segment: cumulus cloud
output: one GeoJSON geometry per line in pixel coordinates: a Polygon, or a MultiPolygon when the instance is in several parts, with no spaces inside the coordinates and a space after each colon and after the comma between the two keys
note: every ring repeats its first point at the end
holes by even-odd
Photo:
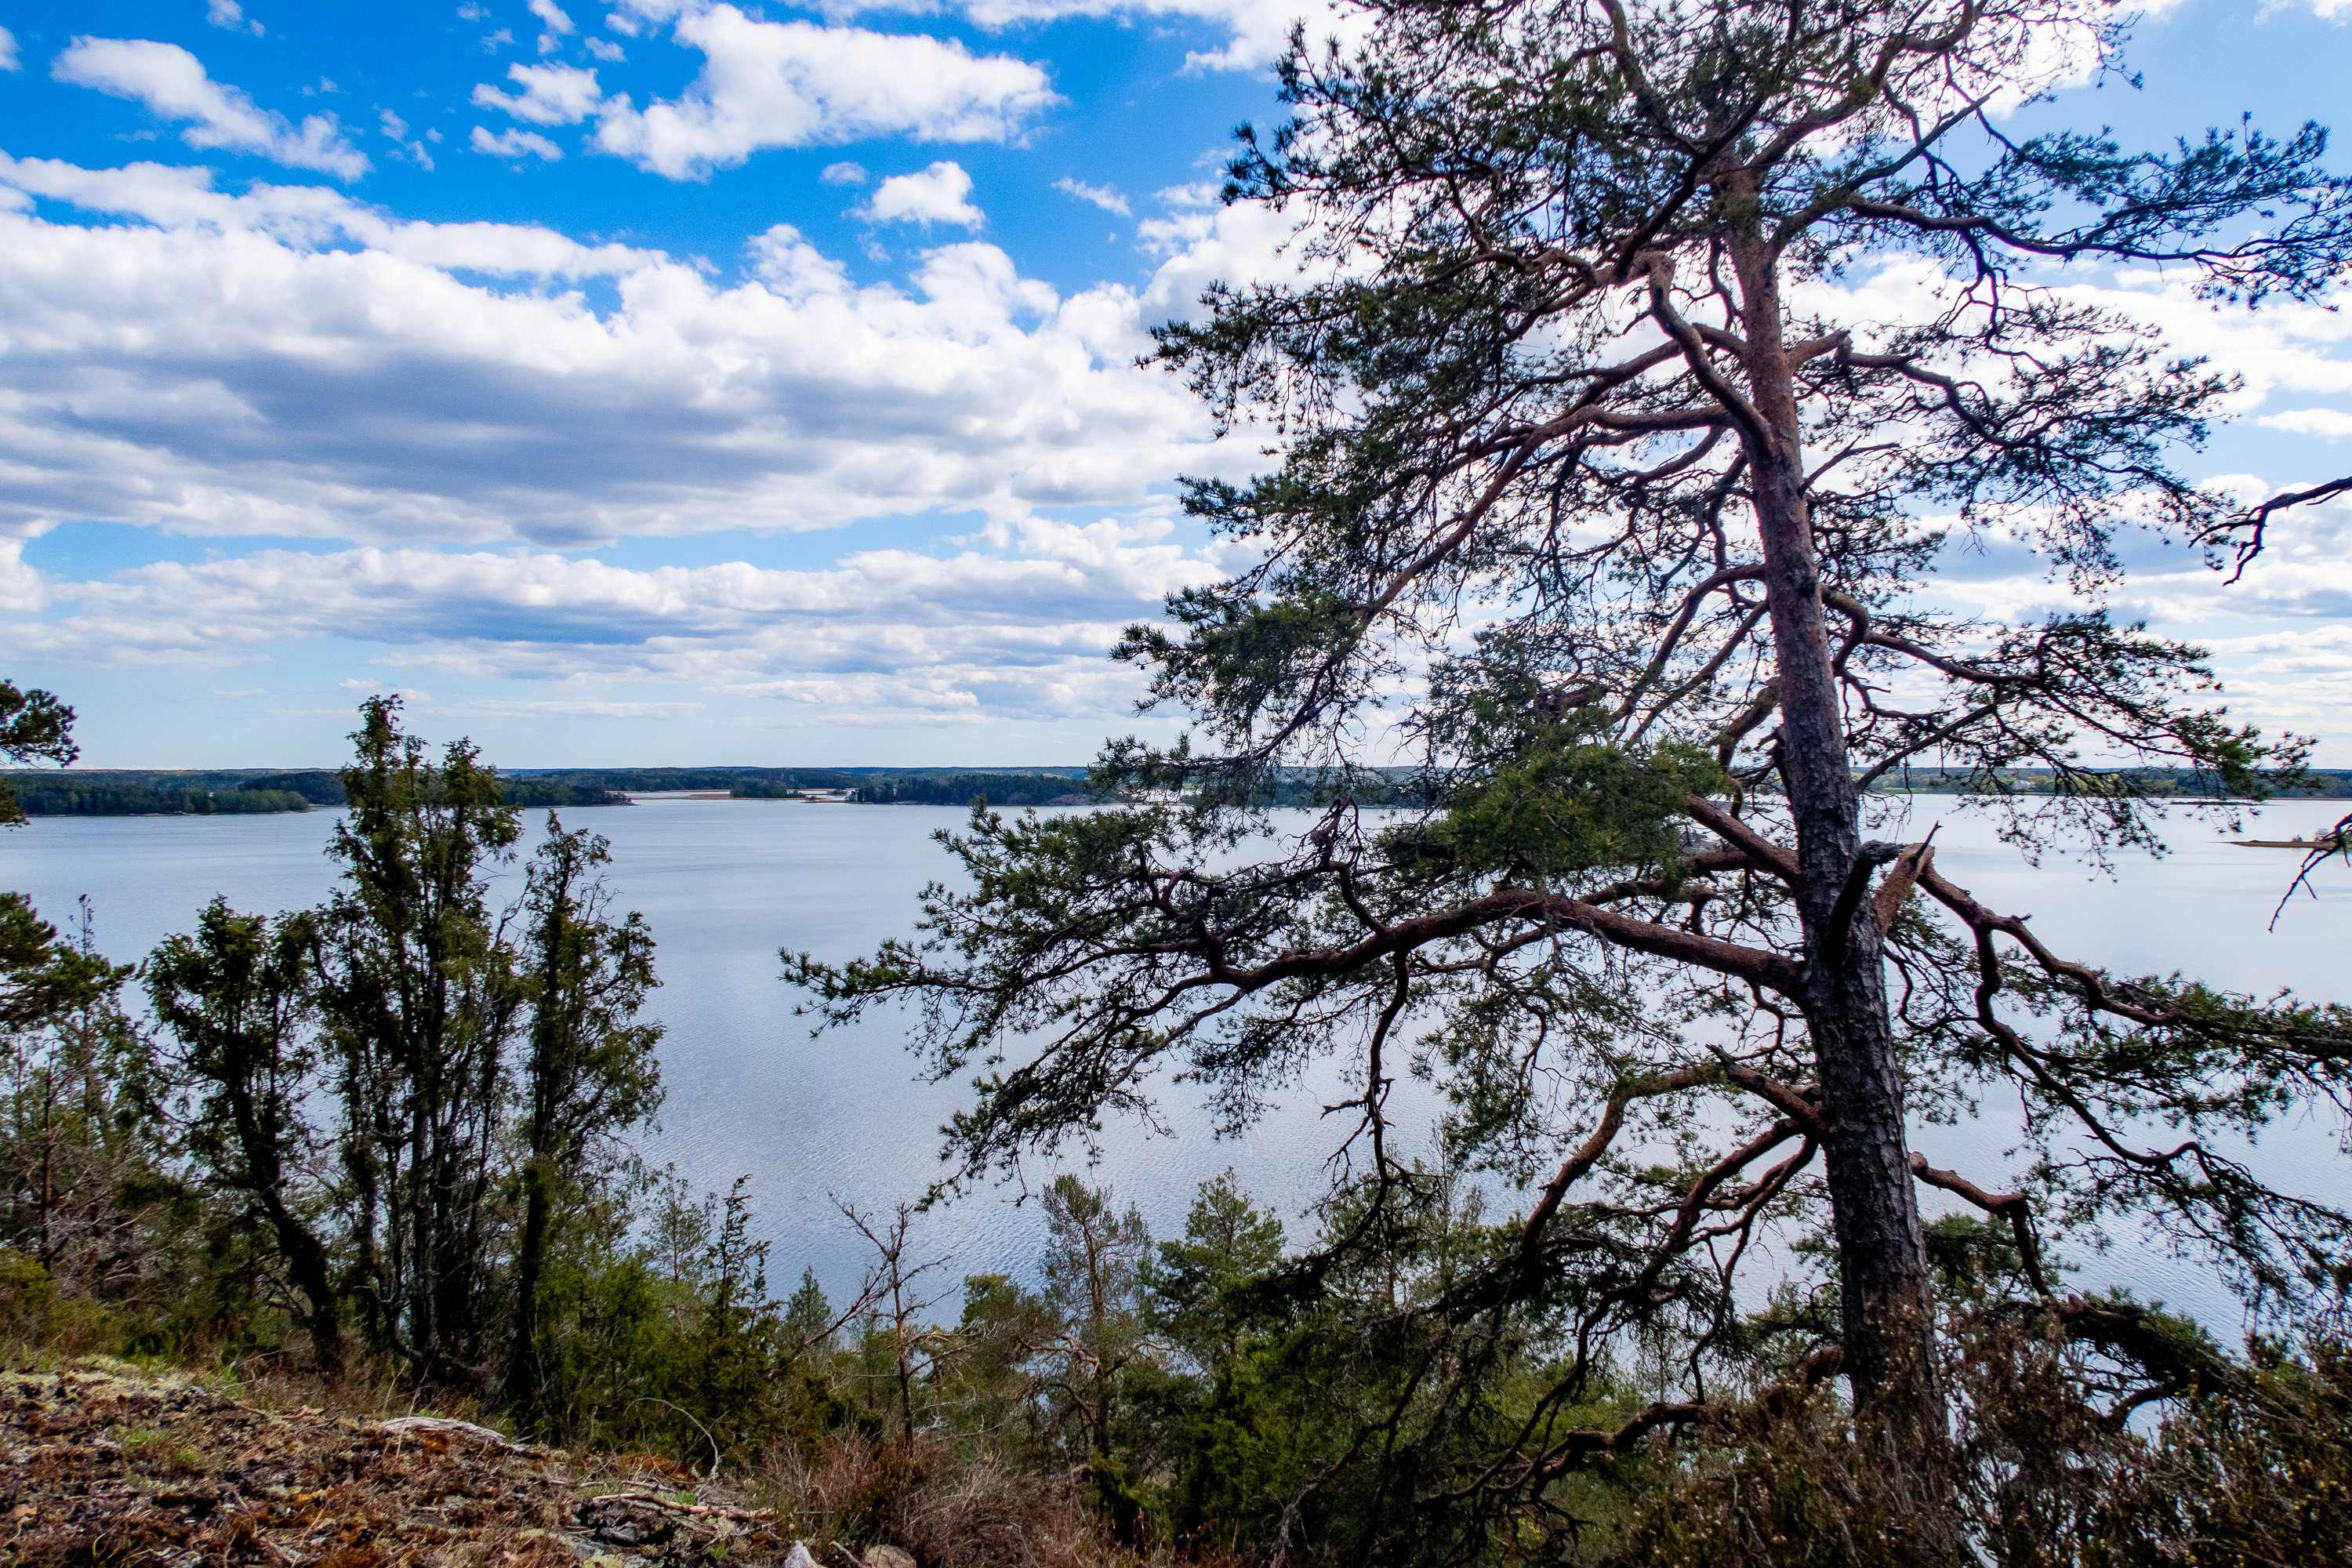
{"type": "Polygon", "coordinates": [[[1042,68],[1008,56],[974,57],[959,40],[754,18],[734,5],[701,0],[625,0],[614,16],[636,24],[669,23],[674,39],[708,56],[703,72],[680,98],[636,109],[626,94],[609,99],[601,110],[596,145],[672,179],[698,178],[767,148],[811,146],[893,136],[947,142],[1008,142],[1057,100],[1042,68]]]}
{"type": "Polygon", "coordinates": [[[375,542],[530,540],[554,545],[741,528],[799,530],[931,510],[1016,520],[1044,507],[1140,505],[1181,472],[1223,471],[1203,416],[1171,379],[1133,368],[1147,322],[1134,291],[1109,284],[1068,296],[1020,273],[997,247],[967,241],[929,251],[906,285],[855,286],[841,265],[782,226],[758,237],[731,281],[654,250],[582,243],[531,225],[402,223],[324,186],[259,186],[235,195],[215,189],[207,170],[144,164],[99,171],[52,161],[0,159],[0,185],[21,193],[0,224],[0,537],[19,537],[54,519],[106,519],[214,535],[260,534],[375,542]],[[27,211],[33,195],[141,222],[81,226],[27,211]],[[600,311],[573,285],[590,277],[610,280],[600,311]]]}
{"type": "Polygon", "coordinates": [[[21,69],[21,66],[16,41],[13,34],[5,27],[0,27],[0,70],[14,71],[21,69]]]}
{"type": "Polygon", "coordinates": [[[973,186],[970,174],[953,161],[941,161],[919,173],[885,178],[867,205],[858,209],[858,215],[872,222],[919,222],[927,227],[936,222],[974,229],[985,224],[985,213],[965,200],[973,186]]]}
{"type": "Polygon", "coordinates": [[[1064,178],[1055,182],[1055,188],[1074,198],[1122,216],[1131,216],[1129,201],[1112,185],[1094,185],[1071,178],[1064,178]]]}
{"type": "Polygon", "coordinates": [[[537,50],[543,55],[554,52],[562,47],[564,37],[576,33],[576,26],[569,16],[552,0],[529,0],[529,10],[542,22],[544,29],[537,40],[537,50]]]}
{"type": "Polygon", "coordinates": [[[240,89],[213,81],[195,55],[175,45],[150,40],[107,39],[79,37],[57,58],[51,71],[56,79],[139,101],[160,120],[190,122],[181,135],[190,147],[252,153],[289,167],[320,170],[348,181],[370,170],[370,161],[344,139],[332,115],[307,115],[297,129],[283,114],[261,109],[240,89]]]}
{"type": "Polygon", "coordinates": [[[207,24],[226,30],[246,32],[257,37],[263,36],[265,29],[260,21],[245,18],[238,0],[210,0],[207,12],[207,24]]]}
{"type": "Polygon", "coordinates": [[[533,157],[551,162],[562,158],[562,151],[550,140],[534,132],[510,128],[494,137],[486,128],[478,125],[472,128],[470,144],[477,153],[514,160],[533,157]]]}
{"type": "MultiPolygon", "coordinates": [[[[2120,619],[2146,621],[2158,635],[2190,641],[2210,649],[2232,719],[2255,723],[2271,735],[2290,731],[2320,736],[2339,759],[2352,738],[2344,715],[2352,712],[2352,498],[2278,513],[2266,530],[2266,547],[2237,580],[2210,569],[2195,552],[2126,539],[2131,569],[2113,605],[2120,619]]],[[[1997,537],[1980,553],[1948,558],[1934,587],[1937,600],[1998,623],[2020,624],[2077,608],[2063,582],[2053,583],[2028,552],[2006,549],[1997,537]]],[[[2242,503],[2315,484],[2336,470],[2275,475],[2226,474],[2207,482],[2242,503]]]]}
{"type": "Polygon", "coordinates": [[[2319,436],[2331,440],[2352,437],[2352,413],[2325,407],[2285,411],[2263,416],[2257,422],[2263,426],[2298,434],[2319,436]]]}
{"type": "Polygon", "coordinates": [[[819,178],[824,184],[839,186],[862,186],[869,177],[868,172],[861,165],[854,162],[843,161],[829,164],[821,173],[819,178]]]}
{"type": "MultiPolygon", "coordinates": [[[[368,259],[379,257],[421,267],[540,279],[614,277],[663,262],[662,253],[612,244],[587,247],[543,226],[487,223],[434,224],[399,221],[331,189],[315,186],[257,184],[238,196],[215,190],[211,169],[141,163],[112,169],[89,169],[58,160],[13,159],[0,153],[0,192],[47,197],[97,214],[131,217],[179,236],[178,246],[223,241],[222,252],[239,251],[257,240],[275,246],[290,259],[349,241],[368,259]]],[[[138,228],[89,229],[65,225],[0,237],[0,277],[40,268],[40,245],[24,245],[26,234],[68,240],[93,264],[107,255],[107,239],[144,238],[148,231],[138,228]]],[[[215,281],[239,282],[236,273],[223,273],[215,281]]],[[[363,302],[368,297],[363,288],[352,299],[363,302]]]]}
{"type": "MultiPolygon", "coordinates": [[[[917,711],[936,717],[1109,713],[1133,697],[1133,677],[1101,658],[1122,626],[1176,589],[1213,580],[1227,569],[1215,555],[1175,543],[1168,520],[1150,517],[1081,525],[1031,519],[941,557],[898,550],[858,552],[823,570],[779,571],[744,563],[635,570],[545,552],[491,553],[362,548],[320,554],[273,549],[234,559],[141,567],[96,583],[34,583],[26,591],[71,613],[12,627],[27,655],[122,665],[233,665],[281,656],[289,644],[341,637],[394,645],[393,664],[427,672],[591,683],[661,680],[839,714],[917,711]]],[[[598,698],[562,699],[530,706],[548,712],[604,712],[598,698]]],[[[0,596],[13,582],[0,554],[0,596]]]]}
{"type": "Polygon", "coordinates": [[[44,574],[23,562],[24,539],[0,539],[0,612],[26,614],[42,611],[51,603],[50,582],[44,574]]]}
{"type": "MultiPolygon", "coordinates": [[[[856,287],[839,263],[783,226],[757,237],[733,281],[650,250],[583,244],[530,226],[404,224],[322,185],[216,191],[207,171],[142,163],[115,170],[0,160],[0,196],[11,190],[141,222],[89,228],[0,209],[0,308],[16,327],[0,349],[0,606],[26,658],[175,667],[288,660],[302,644],[382,643],[403,678],[541,681],[557,688],[534,712],[596,714],[638,699],[709,703],[774,724],[961,725],[1006,719],[1108,722],[1137,696],[1135,675],[1101,657],[1121,628],[1172,591],[1227,574],[1227,548],[1178,533],[1164,486],[1178,472],[1225,471],[1256,460],[1217,445],[1181,388],[1132,364],[1148,342],[1136,293],[1109,285],[1065,298],[984,243],[933,249],[907,285],[856,287]],[[701,529],[797,529],[919,511],[978,516],[945,552],[861,549],[818,571],[728,564],[637,571],[546,548],[701,529]],[[23,563],[22,543],[60,518],[120,520],[217,536],[249,533],[362,542],[144,566],[89,583],[48,577],[23,563]],[[604,278],[616,303],[600,314],[568,285],[604,278]],[[1079,505],[1120,514],[1082,525],[1039,513],[1079,505]]],[[[958,206],[968,185],[934,181],[958,206]]]]}
{"type": "Polygon", "coordinates": [[[1297,218],[1255,205],[1216,206],[1216,185],[1207,183],[1160,192],[1171,209],[1165,216],[1139,220],[1136,230],[1144,248],[1161,262],[1143,295],[1143,311],[1152,321],[1192,316],[1200,309],[1201,298],[1213,283],[1297,283],[1301,273],[1301,248],[1294,244],[1297,218]]]}
{"type": "Polygon", "coordinates": [[[488,84],[476,84],[470,100],[477,106],[499,110],[539,125],[575,124],[593,114],[604,99],[594,68],[516,64],[509,67],[508,77],[524,89],[520,95],[508,94],[488,84]]]}

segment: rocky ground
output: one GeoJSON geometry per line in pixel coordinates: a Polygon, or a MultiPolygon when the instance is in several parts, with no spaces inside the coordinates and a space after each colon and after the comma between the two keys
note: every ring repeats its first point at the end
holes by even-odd
{"type": "Polygon", "coordinates": [[[457,1421],[353,1419],[309,1409],[266,1411],[192,1383],[93,1370],[0,1374],[0,1562],[37,1568],[72,1566],[385,1568],[446,1564],[504,1568],[616,1568],[809,1563],[812,1559],[778,1533],[772,1515],[719,1494],[666,1459],[624,1455],[583,1464],[563,1452],[524,1447],[457,1421]]]}

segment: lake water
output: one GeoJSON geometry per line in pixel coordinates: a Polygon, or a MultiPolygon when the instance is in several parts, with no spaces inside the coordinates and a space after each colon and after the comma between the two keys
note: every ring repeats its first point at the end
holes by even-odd
{"type": "MultiPolygon", "coordinates": [[[[865,1261],[834,1210],[831,1195],[873,1206],[915,1196],[940,1173],[938,1128],[967,1098],[962,1086],[919,1083],[890,1016],[813,1040],[778,973],[780,947],[847,959],[911,927],[919,888],[951,868],[930,835],[965,819],[957,809],[671,799],[573,815],[613,841],[613,879],[626,907],[644,910],[661,945],[655,1012],[665,1024],[663,1131],[646,1150],[709,1191],[748,1173],[760,1232],[775,1242],[771,1280],[786,1286],[807,1263],[836,1295],[853,1285],[865,1261]]],[[[1979,816],[1922,800],[1898,836],[1913,838],[1939,818],[1937,867],[1996,909],[2032,915],[2035,931],[2061,952],[2135,974],[2178,970],[2239,991],[2294,989],[2317,1001],[2352,998],[2352,873],[2330,864],[2272,932],[2264,928],[2298,858],[2290,852],[2234,847],[2219,828],[2176,817],[2166,859],[2121,858],[2111,876],[2061,859],[2031,870],[1979,816]]],[[[90,897],[99,947],[121,961],[145,953],[218,891],[247,911],[303,908],[327,896],[334,872],[324,854],[335,812],[255,816],[47,819],[0,837],[0,885],[29,893],[49,920],[69,926],[77,897],[90,897]]],[[[1181,1089],[1166,1094],[1170,1137],[1113,1123],[1096,1178],[1139,1203],[1157,1235],[1174,1234],[1197,1184],[1231,1166],[1244,1188],[1295,1217],[1323,1190],[1332,1134],[1318,1107],[1339,1097],[1336,1080],[1305,1085],[1243,1139],[1219,1142],[1181,1089]]],[[[1028,1272],[1043,1229],[1035,1206],[1000,1188],[981,1190],[918,1221],[927,1256],[951,1255],[956,1272],[1028,1272]]],[[[2085,1287],[2116,1283],[2196,1312],[2227,1337],[2237,1331],[2238,1308],[2200,1269],[2126,1237],[2076,1277],[2085,1287]]],[[[2352,1203],[2352,1185],[2333,1124],[2315,1121],[2268,1133],[2256,1161],[2273,1179],[2335,1203],[2352,1203]]],[[[1996,1185],[2010,1119],[1993,1105],[1982,1128],[1922,1128],[1917,1143],[1932,1159],[1996,1185]]],[[[2342,815],[2342,802],[2273,805],[2247,825],[2261,837],[2305,837],[2342,815]]]]}

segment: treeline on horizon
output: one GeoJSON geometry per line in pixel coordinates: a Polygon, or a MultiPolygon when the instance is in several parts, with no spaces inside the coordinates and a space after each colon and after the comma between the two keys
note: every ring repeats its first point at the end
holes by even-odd
{"type": "MultiPolygon", "coordinates": [[[[1114,804],[1139,798],[1130,792],[1096,790],[1084,767],[1024,770],[682,767],[505,772],[498,775],[501,804],[522,808],[572,808],[627,805],[631,794],[721,790],[740,799],[792,799],[817,791],[842,794],[858,804],[1003,807],[1114,804]]],[[[99,770],[68,771],[22,769],[0,771],[27,816],[237,815],[299,811],[347,805],[341,773],[331,770],[99,770]]],[[[1373,806],[1418,803],[1422,795],[1414,770],[1352,770],[1342,782],[1318,769],[1283,769],[1265,793],[1264,805],[1320,807],[1342,793],[1373,806]]]]}
{"type": "MultiPolygon", "coordinates": [[[[632,793],[720,790],[741,799],[792,799],[814,791],[838,792],[858,804],[1021,807],[1132,803],[1133,793],[1095,790],[1082,767],[1009,771],[682,767],[506,773],[499,775],[501,804],[524,808],[583,808],[627,805],[632,793]]],[[[297,812],[346,805],[340,773],[330,770],[90,770],[78,771],[0,770],[23,810],[30,816],[226,815],[297,812]]],[[[2119,794],[2139,796],[2198,796],[2212,792],[2212,782],[2185,771],[2137,769],[2060,774],[2052,770],[2019,768],[1993,772],[1920,770],[1871,781],[1872,793],[1980,796],[2119,794]]],[[[1343,784],[1312,769],[1280,770],[1260,803],[1283,807],[1321,807],[1343,794],[1370,807],[1422,805],[1430,790],[1416,769],[1352,770],[1343,784]]],[[[2287,798],[2352,799],[2352,769],[2312,769],[2287,798]]]]}
{"type": "MultiPolygon", "coordinates": [[[[2128,769],[2063,773],[2049,768],[2011,768],[1995,770],[1915,770],[1872,780],[1872,793],[1965,795],[2082,796],[2126,795],[2144,798],[2195,798],[2225,795],[2217,780],[2186,769],[2128,769]]],[[[2280,798],[2352,799],[2352,769],[2308,769],[2297,782],[2280,788],[2280,798]]]]}
{"type": "MultiPolygon", "coordinates": [[[[255,771],[94,770],[80,772],[16,770],[0,773],[27,816],[194,815],[244,815],[306,811],[315,806],[341,807],[348,805],[341,773],[330,769],[267,773],[255,771]]],[[[520,807],[582,807],[627,804],[625,795],[614,789],[551,779],[502,777],[499,782],[501,804],[520,807]]]]}

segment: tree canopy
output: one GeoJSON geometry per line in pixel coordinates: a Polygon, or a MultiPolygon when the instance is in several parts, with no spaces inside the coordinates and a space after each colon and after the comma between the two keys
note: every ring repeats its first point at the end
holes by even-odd
{"type": "Polygon", "coordinates": [[[1530,1521],[1573,1468],[1703,1414],[1727,1375],[1843,1376],[1930,1486],[1945,1410],[1919,1184],[1973,1205],[2005,1237],[1997,1293],[2034,1306],[2130,1368],[2125,1403],[2195,1376],[2128,1303],[2063,1296],[2045,1260],[2053,1235],[2126,1213],[2199,1249],[2258,1303],[2342,1287],[2346,1215],[2267,1184],[2231,1153],[2237,1136],[2340,1091],[2352,1013],[2098,971],[1948,879],[1869,786],[1915,765],[1968,775],[2028,847],[2071,839],[2097,852],[2156,842],[2142,769],[2184,770],[2217,798],[2254,799],[2295,784],[2306,746],[2231,721],[2204,653],[2113,616],[2127,534],[2152,534],[2239,566],[2284,497],[2252,514],[2176,466],[2221,414],[2231,380],[2072,288],[2080,266],[2133,264],[2187,278],[2217,310],[2322,298],[2352,265],[2352,184],[2326,170],[2324,129],[2231,127],[2143,153],[2100,132],[2011,133],[2009,110],[2122,63],[2123,13],[2079,0],[1501,0],[1472,5],[1401,1],[1363,6],[1369,35],[1350,50],[1296,37],[1281,72],[1292,117],[1268,138],[1244,128],[1225,195],[1294,216],[1295,280],[1213,288],[1199,319],[1161,329],[1157,356],[1232,426],[1273,437],[1279,466],[1251,482],[1192,481],[1187,510],[1255,554],[1234,579],[1181,594],[1117,649],[1194,729],[1185,744],[1107,751],[1097,787],[1179,789],[1186,800],[1049,820],[979,814],[950,844],[969,881],[928,891],[919,936],[845,966],[791,959],[831,1020],[909,999],[932,1070],[980,1075],[950,1136],[966,1176],[1089,1136],[1103,1114],[1146,1110],[1155,1071],[1192,1074],[1238,1123],[1315,1061],[1337,1057],[1355,1084],[1341,1227],[1297,1288],[1368,1247],[1407,1256],[1437,1179],[1400,1154],[1386,1106],[1399,1072],[1425,1068],[1448,1094],[1447,1159],[1524,1191],[1524,1210],[1438,1289],[1401,1294],[1388,1327],[1426,1354],[1377,1444],[1374,1514],[1464,1507],[1530,1521]],[[2022,1100],[2033,1157],[2016,1172],[1939,1172],[1910,1152],[1906,1125],[1996,1089],[2022,1100]],[[1937,558],[1977,544],[2032,552],[2065,591],[2063,612],[2001,625],[1938,602],[1937,558]],[[1488,1452],[1434,1468],[1450,1421],[1499,1352],[1539,1328],[1559,1350],[1549,1384],[1488,1452]],[[1370,814],[1345,797],[1306,825],[1256,809],[1276,769],[1357,769],[1402,754],[1420,762],[1428,808],[1370,814]],[[1822,1229],[1825,1287],[1763,1331],[1739,1303],[1761,1237],[1822,1229]],[[1630,1424],[1598,1430],[1569,1413],[1629,1343],[1662,1332],[1683,1368],[1630,1424]],[[2020,766],[2054,781],[2031,801],[2000,793],[2020,766]]]}
{"type": "MultiPolygon", "coordinates": [[[[0,757],[13,763],[50,762],[68,765],[79,753],[70,736],[75,714],[53,694],[39,689],[21,689],[9,681],[0,680],[0,757]]],[[[7,782],[0,778],[0,826],[19,823],[26,819],[7,782]]]]}

